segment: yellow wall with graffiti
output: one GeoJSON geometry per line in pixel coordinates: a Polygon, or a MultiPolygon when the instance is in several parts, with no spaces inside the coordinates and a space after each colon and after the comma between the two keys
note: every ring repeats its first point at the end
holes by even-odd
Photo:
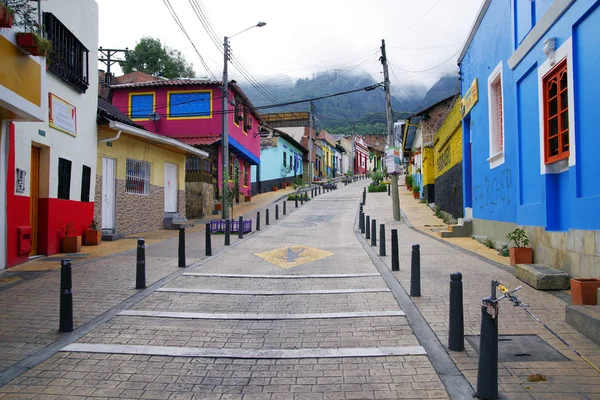
{"type": "Polygon", "coordinates": [[[462,130],[460,108],[460,102],[456,100],[450,112],[439,129],[435,133],[434,144],[435,162],[434,161],[435,177],[441,176],[456,164],[462,162],[462,130]]]}
{"type": "Polygon", "coordinates": [[[422,153],[423,155],[423,168],[422,172],[423,178],[423,186],[431,184],[434,184],[435,176],[434,148],[424,148],[422,153]]]}

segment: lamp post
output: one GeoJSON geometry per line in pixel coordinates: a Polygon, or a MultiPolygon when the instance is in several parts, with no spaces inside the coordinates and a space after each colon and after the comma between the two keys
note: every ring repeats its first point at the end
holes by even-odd
{"type": "Polygon", "coordinates": [[[229,56],[229,39],[250,29],[256,27],[262,27],[267,24],[264,22],[260,22],[255,25],[249,27],[229,37],[225,36],[224,39],[224,62],[222,86],[222,132],[221,136],[222,158],[222,219],[229,219],[229,213],[227,201],[229,162],[228,128],[228,69],[227,71],[229,56]]]}

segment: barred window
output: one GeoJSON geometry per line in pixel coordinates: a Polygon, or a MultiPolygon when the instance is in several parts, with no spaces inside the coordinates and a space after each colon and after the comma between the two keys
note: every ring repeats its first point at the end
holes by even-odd
{"type": "Polygon", "coordinates": [[[81,197],[81,201],[84,202],[89,202],[89,198],[91,182],[91,168],[87,166],[84,165],[82,171],[81,197]]]}
{"type": "Polygon", "coordinates": [[[58,179],[58,193],[57,198],[62,199],[69,200],[70,198],[71,171],[72,163],[70,160],[59,158],[58,179]]]}
{"type": "Polygon", "coordinates": [[[148,195],[150,191],[150,163],[131,159],[126,159],[126,193],[148,195]]]}

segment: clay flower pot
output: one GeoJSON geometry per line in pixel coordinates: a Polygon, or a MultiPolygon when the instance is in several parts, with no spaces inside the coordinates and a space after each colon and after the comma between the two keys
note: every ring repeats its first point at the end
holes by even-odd
{"type": "Polygon", "coordinates": [[[88,230],[84,232],[84,245],[99,245],[101,242],[102,232],[97,230],[88,230]]]}
{"type": "Polygon", "coordinates": [[[600,279],[592,278],[587,279],[581,278],[576,279],[572,278],[570,282],[572,301],[572,305],[597,305],[597,290],[600,286],[600,279]]]}
{"type": "Polygon", "coordinates": [[[80,236],[64,236],[61,240],[62,253],[77,253],[81,251],[82,237],[80,236]]]}
{"type": "Polygon", "coordinates": [[[509,247],[510,262],[510,266],[514,266],[517,264],[533,264],[533,249],[529,247],[509,247]]]}

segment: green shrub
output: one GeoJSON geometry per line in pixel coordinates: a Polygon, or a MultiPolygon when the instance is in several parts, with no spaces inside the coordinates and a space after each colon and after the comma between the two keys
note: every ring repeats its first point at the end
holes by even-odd
{"type": "Polygon", "coordinates": [[[525,232],[522,228],[516,228],[516,229],[507,235],[507,239],[513,242],[513,247],[527,247],[529,244],[529,240],[525,232]]]}
{"type": "Polygon", "coordinates": [[[436,205],[435,209],[435,213],[436,217],[440,218],[442,217],[441,214],[441,209],[439,204],[437,205],[436,205]]]}
{"type": "Polygon", "coordinates": [[[305,202],[310,200],[310,197],[304,197],[304,194],[294,193],[290,193],[292,194],[288,194],[287,200],[291,200],[292,201],[296,200],[296,197],[300,202],[303,198],[305,202]]]}
{"type": "Polygon", "coordinates": [[[484,242],[483,244],[487,247],[490,248],[495,248],[495,244],[494,240],[488,237],[484,242]]]}
{"type": "Polygon", "coordinates": [[[413,182],[413,178],[412,175],[407,175],[405,179],[405,181],[408,186],[412,186],[413,182]]]}
{"type": "Polygon", "coordinates": [[[499,252],[500,255],[504,257],[508,257],[509,255],[509,250],[507,245],[504,245],[500,251],[499,252]]]}
{"type": "Polygon", "coordinates": [[[371,183],[368,187],[368,192],[387,192],[387,185],[385,184],[374,185],[374,183],[371,183]]]}
{"type": "Polygon", "coordinates": [[[419,184],[415,184],[414,186],[413,184],[413,193],[419,193],[421,188],[419,184]]]}

